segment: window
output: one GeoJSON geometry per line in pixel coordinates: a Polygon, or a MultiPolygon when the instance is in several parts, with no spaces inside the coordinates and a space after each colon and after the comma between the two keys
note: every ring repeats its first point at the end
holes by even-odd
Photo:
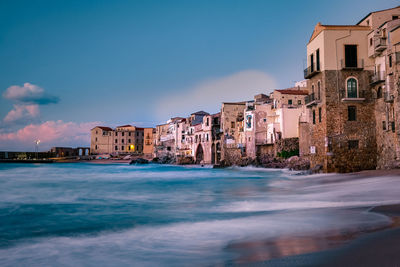
{"type": "Polygon", "coordinates": [[[400,17],[396,15],[394,15],[393,17],[392,15],[392,20],[398,19],[400,17]]]}
{"type": "Polygon", "coordinates": [[[124,132],[122,132],[121,135],[124,136],[124,132]]]}
{"type": "Polygon", "coordinates": [[[393,56],[389,55],[389,67],[392,67],[392,57],[393,56]]]}
{"type": "Polygon", "coordinates": [[[354,149],[358,149],[359,147],[359,140],[349,140],[348,143],[348,148],[349,150],[354,149]]]}
{"type": "Polygon", "coordinates": [[[98,140],[97,136],[95,139],[96,143],[98,140]]]}
{"type": "Polygon", "coordinates": [[[316,51],[316,70],[319,71],[320,69],[320,52],[318,48],[316,51]]]}
{"type": "Polygon", "coordinates": [[[128,143],[131,143],[131,139],[128,139],[128,143]]]}
{"type": "Polygon", "coordinates": [[[115,143],[118,143],[118,139],[115,139],[115,143]]]}
{"type": "Polygon", "coordinates": [[[386,130],[387,129],[386,125],[386,121],[382,121],[382,126],[383,130],[386,130]]]}
{"type": "Polygon", "coordinates": [[[263,122],[267,122],[267,119],[265,118],[264,117],[263,122]]]}
{"type": "Polygon", "coordinates": [[[292,100],[290,98],[288,101],[289,106],[290,105],[292,105],[292,100]]]}
{"type": "Polygon", "coordinates": [[[128,135],[131,136],[131,132],[129,132],[128,135]]]}
{"type": "Polygon", "coordinates": [[[356,98],[358,97],[357,88],[357,80],[354,78],[349,78],[347,81],[347,97],[350,98],[356,98]]]}
{"type": "Polygon", "coordinates": [[[314,56],[312,53],[310,56],[310,69],[311,73],[314,72],[314,56]]]}
{"type": "Polygon", "coordinates": [[[395,132],[395,122],[393,121],[392,120],[391,125],[392,132],[395,132]]]}
{"type": "Polygon", "coordinates": [[[115,132],[115,136],[118,136],[118,132],[115,132]]]}
{"type": "Polygon", "coordinates": [[[301,100],[298,100],[298,105],[301,105],[301,100]]]}
{"type": "Polygon", "coordinates": [[[373,39],[371,37],[369,40],[370,46],[374,45],[373,44],[373,39]]]}
{"type": "Polygon", "coordinates": [[[207,116],[206,125],[207,126],[209,126],[209,118],[207,116]]]}
{"type": "Polygon", "coordinates": [[[316,114],[314,109],[313,112],[313,124],[316,124],[316,114]]]}
{"type": "Polygon", "coordinates": [[[124,150],[124,146],[121,146],[121,150],[124,150]]]}
{"type": "Polygon", "coordinates": [[[354,106],[348,106],[348,121],[356,121],[356,107],[354,106]]]}
{"type": "Polygon", "coordinates": [[[321,124],[322,118],[322,109],[320,108],[318,109],[319,113],[319,121],[321,124]]]}
{"type": "Polygon", "coordinates": [[[128,146],[128,150],[131,150],[131,148],[132,147],[128,146]]]}
{"type": "Polygon", "coordinates": [[[350,68],[356,68],[357,66],[357,45],[345,45],[345,67],[350,68]]]}
{"type": "Polygon", "coordinates": [[[311,89],[313,95],[315,92],[314,85],[313,83],[311,87],[312,91],[311,89]]]}
{"type": "Polygon", "coordinates": [[[118,150],[118,146],[115,146],[115,150],[118,150]]]}
{"type": "Polygon", "coordinates": [[[95,144],[95,150],[99,149],[98,148],[97,144],[96,146],[95,144]]]}
{"type": "Polygon", "coordinates": [[[97,136],[98,132],[98,131],[96,130],[95,132],[97,136]]]}
{"type": "Polygon", "coordinates": [[[382,89],[380,86],[377,90],[377,98],[379,98],[377,99],[382,98],[382,89]]]}
{"type": "Polygon", "coordinates": [[[320,100],[321,94],[321,81],[318,81],[317,86],[318,100],[320,100]]]}
{"type": "Polygon", "coordinates": [[[235,122],[231,122],[231,128],[235,128],[235,122]]]}
{"type": "Polygon", "coordinates": [[[122,139],[121,142],[124,143],[124,139],[122,139]]]}

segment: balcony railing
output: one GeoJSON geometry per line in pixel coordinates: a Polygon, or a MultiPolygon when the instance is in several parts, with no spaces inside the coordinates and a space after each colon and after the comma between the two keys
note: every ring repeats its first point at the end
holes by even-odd
{"type": "Polygon", "coordinates": [[[378,38],[374,40],[374,46],[376,51],[380,51],[378,52],[385,50],[387,46],[386,42],[386,38],[378,38]]]}
{"type": "Polygon", "coordinates": [[[320,98],[314,93],[312,93],[308,95],[305,98],[305,102],[306,106],[310,106],[315,105],[319,102],[320,102],[320,98]]]}
{"type": "Polygon", "coordinates": [[[388,103],[393,103],[394,101],[394,95],[389,93],[390,92],[384,92],[384,101],[388,103]]]}
{"type": "Polygon", "coordinates": [[[341,69],[363,69],[364,67],[364,59],[360,59],[355,62],[346,62],[345,58],[340,60],[341,69]]]}
{"type": "Polygon", "coordinates": [[[366,97],[366,91],[362,90],[359,90],[358,93],[357,97],[349,97],[346,90],[345,89],[341,89],[340,92],[340,99],[344,102],[357,102],[364,101],[366,97]]]}
{"type": "Polygon", "coordinates": [[[309,68],[304,69],[304,78],[307,79],[308,79],[320,72],[320,69],[317,69],[315,63],[314,65],[307,67],[309,68]]]}
{"type": "Polygon", "coordinates": [[[377,72],[371,75],[370,82],[371,85],[374,85],[381,82],[384,82],[386,78],[386,73],[384,71],[380,71],[378,72],[377,72]]]}

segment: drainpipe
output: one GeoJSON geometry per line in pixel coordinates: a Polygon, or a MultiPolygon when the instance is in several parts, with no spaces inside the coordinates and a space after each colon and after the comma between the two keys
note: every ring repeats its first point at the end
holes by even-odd
{"type": "MultiPolygon", "coordinates": [[[[349,32],[347,35],[340,37],[336,39],[335,40],[335,50],[336,62],[336,66],[337,90],[339,92],[338,97],[338,101],[340,104],[340,99],[339,82],[339,71],[338,54],[338,49],[337,51],[338,46],[337,42],[340,40],[348,37],[351,36],[351,30],[349,30],[349,32]]],[[[342,118],[340,115],[340,124],[339,133],[340,135],[343,131],[341,124],[342,126],[342,118]]]]}

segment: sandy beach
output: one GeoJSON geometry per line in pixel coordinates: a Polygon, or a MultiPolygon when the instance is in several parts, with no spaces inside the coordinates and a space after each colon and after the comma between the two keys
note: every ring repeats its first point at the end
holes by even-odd
{"type": "MultiPolygon", "coordinates": [[[[270,266],[389,266],[400,266],[400,204],[394,204],[390,205],[385,205],[368,207],[362,208],[367,212],[377,213],[391,218],[392,222],[388,227],[380,227],[366,231],[357,228],[343,232],[327,232],[319,235],[301,236],[287,236],[274,240],[265,240],[232,244],[226,248],[230,251],[240,252],[241,256],[237,260],[235,264],[270,266]]],[[[325,179],[323,183],[353,180],[387,176],[400,178],[400,170],[395,169],[393,170],[373,170],[354,173],[332,175],[328,181],[325,179]]]]}

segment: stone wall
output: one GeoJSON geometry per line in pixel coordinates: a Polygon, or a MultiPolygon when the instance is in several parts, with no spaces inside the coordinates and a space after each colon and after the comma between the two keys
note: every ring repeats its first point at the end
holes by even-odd
{"type": "Polygon", "coordinates": [[[310,107],[315,113],[315,125],[312,120],[310,123],[310,146],[314,146],[316,150],[315,154],[308,153],[312,169],[318,165],[322,165],[325,172],[347,172],[368,169],[375,169],[377,156],[374,111],[374,102],[369,84],[371,72],[362,70],[342,70],[338,71],[325,71],[311,78],[309,84],[316,84],[321,80],[321,98],[319,102],[310,107]],[[358,80],[359,99],[346,99],[346,79],[349,77],[354,77],[358,80]],[[348,121],[348,106],[354,106],[356,109],[356,121],[348,121]],[[358,142],[357,148],[349,148],[349,142],[358,142]],[[319,108],[321,108],[321,123],[319,117],[319,108]]]}
{"type": "Polygon", "coordinates": [[[297,150],[298,152],[299,148],[299,138],[287,138],[285,139],[277,140],[275,143],[275,155],[280,152],[285,151],[289,152],[297,150]]]}

